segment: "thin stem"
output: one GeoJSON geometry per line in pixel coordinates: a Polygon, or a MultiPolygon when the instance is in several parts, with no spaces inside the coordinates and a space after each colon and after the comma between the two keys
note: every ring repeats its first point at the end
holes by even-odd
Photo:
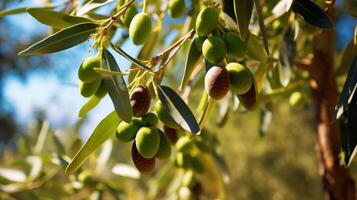
{"type": "Polygon", "coordinates": [[[147,1],[149,0],[143,0],[143,7],[142,12],[145,13],[146,11],[147,5],[147,1]]]}

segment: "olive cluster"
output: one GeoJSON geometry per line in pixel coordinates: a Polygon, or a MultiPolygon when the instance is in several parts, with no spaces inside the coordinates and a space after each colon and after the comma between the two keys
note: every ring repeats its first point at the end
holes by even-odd
{"type": "Polygon", "coordinates": [[[156,114],[151,112],[148,112],[151,104],[151,97],[148,88],[142,84],[134,88],[130,96],[130,101],[134,116],[136,117],[129,123],[123,121],[118,126],[116,132],[116,136],[120,141],[127,142],[133,141],[131,153],[133,162],[138,170],[143,173],[148,173],[154,169],[155,163],[155,158],[162,159],[166,159],[170,157],[171,151],[170,140],[172,140],[173,136],[172,132],[167,135],[163,131],[157,128],[159,119],[156,114]]]}
{"type": "Polygon", "coordinates": [[[80,66],[78,72],[78,76],[80,80],[80,92],[83,97],[89,97],[94,95],[98,97],[99,98],[101,98],[105,96],[107,92],[102,81],[100,74],[95,71],[94,72],[94,68],[99,68],[100,66],[100,56],[94,56],[86,59],[83,62],[80,66]]]}
{"type": "Polygon", "coordinates": [[[228,63],[224,68],[219,64],[228,56],[237,59],[241,58],[247,53],[247,47],[245,43],[241,38],[238,33],[232,31],[218,30],[220,25],[219,22],[219,15],[218,10],[212,7],[206,7],[198,14],[195,26],[197,35],[194,40],[194,44],[198,51],[202,52],[205,59],[209,62],[215,65],[208,70],[205,77],[205,87],[210,97],[217,100],[223,98],[229,90],[236,94],[240,95],[248,92],[252,86],[254,79],[249,69],[238,63],[234,62],[228,63]]]}

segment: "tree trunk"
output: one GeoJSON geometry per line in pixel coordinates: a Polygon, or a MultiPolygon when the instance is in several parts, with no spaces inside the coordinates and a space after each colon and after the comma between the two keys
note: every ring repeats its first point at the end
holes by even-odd
{"type": "Polygon", "coordinates": [[[310,74],[310,80],[309,84],[311,89],[316,111],[317,143],[317,152],[320,158],[320,170],[319,170],[322,180],[324,191],[324,196],[326,200],[355,200],[355,184],[347,169],[339,164],[339,153],[340,149],[339,142],[339,134],[338,123],[334,121],[334,110],[338,96],[334,71],[334,58],[335,44],[334,31],[330,30],[324,30],[314,38],[314,44],[316,48],[313,54],[312,62],[309,68],[310,74]]]}

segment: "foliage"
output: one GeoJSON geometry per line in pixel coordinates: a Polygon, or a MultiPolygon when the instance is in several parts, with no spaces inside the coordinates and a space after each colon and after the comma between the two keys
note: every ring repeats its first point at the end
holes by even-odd
{"type": "MultiPolygon", "coordinates": [[[[112,100],[114,109],[107,117],[100,122],[87,141],[70,162],[63,154],[57,155],[57,168],[66,167],[66,174],[79,180],[86,171],[76,172],[86,159],[90,158],[102,144],[112,145],[111,137],[115,134],[120,123],[132,123],[133,119],[143,120],[147,112],[155,109],[145,105],[155,102],[157,118],[161,121],[160,126],[155,123],[141,124],[140,140],[132,142],[133,148],[132,158],[139,171],[147,173],[152,167],[140,167],[158,158],[159,144],[155,142],[155,150],[148,148],[154,138],[159,139],[158,132],[162,126],[169,140],[171,136],[165,130],[174,129],[174,136],[179,138],[169,162],[160,169],[155,180],[157,188],[148,195],[153,199],[158,195],[169,197],[175,195],[183,199],[198,197],[207,186],[203,183],[209,174],[216,179],[218,186],[214,194],[206,193],[207,197],[222,198],[224,177],[218,174],[228,174],[227,167],[213,142],[214,138],[209,130],[206,122],[211,114],[215,115],[218,121],[218,126],[223,126],[227,119],[229,111],[244,112],[256,110],[261,112],[260,131],[263,136],[270,119],[270,108],[276,99],[290,97],[291,106],[302,106],[308,99],[308,73],[299,67],[297,63],[306,58],[316,47],[311,46],[312,36],[323,29],[334,29],[333,24],[325,10],[333,7],[330,1],[290,0],[275,1],[225,0],[217,2],[192,0],[190,5],[180,2],[164,3],[156,0],[137,2],[133,0],[112,2],[91,0],[80,4],[76,1],[69,1],[57,6],[50,5],[42,8],[22,8],[0,12],[0,17],[26,12],[40,22],[51,27],[53,33],[19,53],[22,56],[50,54],[70,48],[88,40],[92,42],[91,49],[96,51],[100,61],[99,65],[91,68],[93,74],[101,74],[90,81],[81,80],[81,92],[84,97],[91,96],[87,104],[83,106],[79,114],[82,118],[95,107],[105,95],[96,95],[101,84],[112,100]],[[125,40],[142,47],[136,59],[120,47],[125,40]],[[133,63],[130,68],[125,69],[116,62],[115,57],[116,53],[133,63]],[[230,83],[230,91],[224,90],[224,95],[212,96],[215,92],[211,90],[224,88],[221,82],[230,83]],[[228,76],[220,76],[219,70],[208,73],[213,67],[227,68],[228,76]],[[114,41],[115,31],[128,33],[129,37],[123,37],[118,41],[114,41]],[[227,38],[229,33],[236,33],[238,42],[231,45],[227,38]],[[133,5],[142,10],[134,16],[127,14],[133,5]],[[139,87],[145,88],[143,92],[151,95],[133,95],[133,91],[139,87]],[[166,38],[174,34],[175,39],[169,47],[165,47],[166,38]],[[136,110],[136,104],[142,105],[145,112],[135,117],[136,110]],[[110,11],[105,14],[98,14],[97,10],[105,6],[110,11]],[[181,68],[181,56],[186,58],[185,66],[181,68]],[[203,79],[209,82],[204,89],[203,79]],[[162,177],[173,177],[171,181],[162,177]],[[185,13],[180,9],[186,6],[185,13]],[[215,105],[219,107],[218,111],[214,109],[215,105]],[[228,67],[233,65],[240,69],[228,67]]],[[[344,160],[348,164],[357,142],[350,136],[356,129],[351,123],[355,118],[355,101],[345,99],[354,99],[356,82],[353,75],[356,60],[354,51],[352,68],[347,80],[338,109],[338,116],[342,115],[348,119],[342,128],[344,160]]],[[[40,175],[34,171],[27,176],[19,172],[19,188],[24,187],[23,183],[40,175]]],[[[115,171],[119,173],[127,170],[131,172],[129,176],[137,177],[138,171],[129,167],[119,165],[115,171]]],[[[114,191],[110,183],[89,180],[89,184],[100,185],[114,191]]],[[[58,150],[63,149],[59,141],[58,150]]],[[[31,157],[30,161],[41,159],[31,157]]],[[[102,151],[106,153],[107,145],[102,151]]]]}

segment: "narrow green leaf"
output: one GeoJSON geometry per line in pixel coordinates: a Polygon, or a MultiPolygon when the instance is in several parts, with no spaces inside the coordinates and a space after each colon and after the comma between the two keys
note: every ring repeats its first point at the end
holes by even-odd
{"type": "Polygon", "coordinates": [[[113,111],[102,120],[95,129],[89,138],[67,167],[65,173],[67,175],[73,174],[83,163],[88,157],[93,152],[104,143],[104,142],[115,134],[115,131],[121,120],[120,119],[115,111],[113,111]]]}
{"type": "Polygon", "coordinates": [[[19,13],[24,13],[28,10],[27,9],[26,7],[22,8],[18,8],[9,10],[6,10],[0,11],[0,18],[5,17],[10,15],[21,14],[19,13]]]}
{"type": "Polygon", "coordinates": [[[78,10],[77,15],[83,15],[91,11],[92,10],[93,10],[100,7],[112,2],[114,0],[91,0],[89,1],[85,4],[78,10]]]}
{"type": "Polygon", "coordinates": [[[201,57],[201,52],[198,51],[195,44],[195,40],[192,40],[186,60],[186,62],[183,76],[181,81],[180,90],[182,90],[188,83],[190,79],[192,73],[197,65],[197,64],[201,57]]]}
{"type": "Polygon", "coordinates": [[[189,108],[186,104],[176,92],[170,88],[166,86],[160,85],[162,86],[158,86],[158,94],[159,98],[163,105],[169,112],[172,118],[185,130],[195,134],[199,133],[200,129],[198,124],[194,116],[189,108]]]}
{"type": "Polygon", "coordinates": [[[293,2],[291,6],[292,11],[293,11],[300,16],[308,23],[317,27],[327,29],[332,29],[333,25],[329,17],[326,12],[317,5],[317,4],[310,0],[293,0],[293,2]]]}
{"type": "Polygon", "coordinates": [[[60,12],[54,11],[48,8],[31,8],[27,9],[27,12],[38,21],[46,25],[62,29],[65,28],[72,26],[76,24],[87,22],[92,22],[92,21],[86,18],[68,15],[62,12],[60,12]]]}
{"type": "Polygon", "coordinates": [[[355,56],[352,63],[346,80],[342,91],[338,102],[335,109],[336,111],[336,119],[339,119],[348,109],[349,105],[352,101],[354,95],[357,96],[357,91],[356,93],[357,87],[357,56],[355,56]]]}
{"type": "Polygon", "coordinates": [[[265,107],[260,109],[260,117],[259,124],[260,122],[259,129],[259,135],[262,137],[264,137],[267,130],[272,121],[272,112],[268,109],[265,107]]]}
{"type": "Polygon", "coordinates": [[[236,18],[237,23],[239,27],[240,32],[242,39],[246,40],[249,35],[249,29],[248,29],[250,21],[252,15],[253,5],[253,0],[233,0],[234,11],[236,18]]]}
{"type": "Polygon", "coordinates": [[[257,12],[259,25],[263,39],[265,50],[268,56],[270,54],[269,49],[268,37],[267,34],[264,22],[264,18],[263,13],[258,0],[254,0],[255,7],[257,12]]]}
{"type": "Polygon", "coordinates": [[[247,56],[255,60],[257,60],[263,62],[267,60],[268,58],[268,57],[263,47],[262,40],[261,38],[255,35],[251,34],[250,34],[247,40],[247,48],[248,48],[247,52],[247,56]]]}
{"type": "Polygon", "coordinates": [[[81,108],[79,112],[79,117],[83,117],[91,110],[98,105],[98,104],[101,100],[102,99],[96,96],[94,94],[81,108]]]}
{"type": "MultiPolygon", "coordinates": [[[[103,79],[106,89],[112,101],[116,111],[121,119],[126,122],[130,122],[132,118],[132,114],[133,115],[130,103],[128,90],[124,80],[122,76],[104,76],[103,79]]],[[[103,49],[102,53],[101,66],[103,69],[112,70],[110,71],[120,72],[120,70],[113,56],[107,49],[103,49]]]]}
{"type": "Polygon", "coordinates": [[[289,83],[293,73],[292,70],[292,65],[294,61],[296,49],[295,43],[293,40],[289,40],[289,38],[285,38],[282,44],[281,45],[279,53],[279,60],[278,64],[279,76],[280,82],[282,86],[286,87],[289,83]]]}
{"type": "Polygon", "coordinates": [[[151,71],[152,71],[152,69],[148,67],[144,64],[138,60],[132,57],[119,47],[114,45],[115,44],[110,43],[111,47],[118,53],[125,58],[134,64],[140,67],[141,67],[146,70],[151,71]]]}
{"type": "Polygon", "coordinates": [[[225,13],[233,19],[236,19],[235,14],[234,7],[233,7],[234,5],[233,0],[222,0],[222,2],[223,6],[222,4],[223,9],[222,9],[224,13],[225,13]]]}
{"type": "Polygon", "coordinates": [[[79,44],[89,39],[89,36],[97,30],[95,29],[99,26],[97,24],[89,23],[81,23],[62,30],[36,43],[24,50],[17,54],[23,56],[35,55],[39,55],[52,53],[64,50],[70,48],[79,44]]]}

